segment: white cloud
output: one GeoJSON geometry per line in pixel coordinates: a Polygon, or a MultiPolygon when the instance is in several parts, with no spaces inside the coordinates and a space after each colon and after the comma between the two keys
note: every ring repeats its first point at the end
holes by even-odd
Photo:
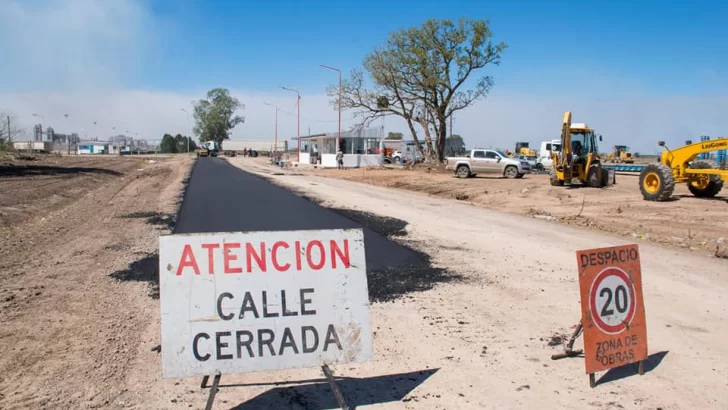
{"type": "MultiPolygon", "coordinates": [[[[29,132],[38,120],[30,115],[36,113],[44,116],[43,125],[54,127],[57,132],[78,132],[81,136],[105,138],[128,129],[130,135],[138,134],[139,138],[158,139],[165,133],[189,133],[191,120],[181,109],[191,110],[191,101],[204,97],[205,89],[177,92],[134,89],[128,87],[144,65],[154,61],[154,53],[162,33],[175,26],[154,18],[139,0],[94,1],[90,0],[53,0],[37,1],[5,0],[0,8],[0,48],[3,52],[3,63],[0,68],[0,111],[9,111],[16,115],[21,126],[29,132]]],[[[728,129],[728,117],[720,110],[728,104],[727,95],[653,97],[644,88],[615,98],[614,93],[552,92],[543,89],[533,94],[513,94],[496,85],[493,95],[454,117],[454,132],[463,136],[468,146],[490,146],[510,149],[515,141],[529,141],[536,146],[540,140],[558,137],[563,110],[572,110],[575,122],[587,122],[604,136],[603,149],[619,143],[627,145],[635,151],[650,153],[658,151],[656,141],[663,140],[674,146],[703,135],[719,136],[728,129]]],[[[233,130],[234,137],[273,138],[275,110],[262,102],[280,105],[278,136],[287,139],[296,135],[295,94],[282,90],[260,93],[232,89],[232,93],[246,106],[243,113],[247,121],[233,130]]],[[[301,103],[301,134],[337,131],[337,116],[322,91],[317,95],[303,95],[301,103]]],[[[376,123],[387,131],[407,132],[407,126],[402,119],[392,117],[376,123]]],[[[350,113],[344,113],[342,129],[347,130],[353,123],[350,113]]],[[[714,82],[721,80],[715,72],[705,71],[702,75],[714,82]]],[[[581,84],[580,89],[594,89],[594,84],[581,84]]]]}
{"type": "MultiPolygon", "coordinates": [[[[634,98],[622,100],[592,100],[564,97],[535,97],[528,95],[495,94],[455,116],[453,123],[454,133],[462,135],[468,146],[511,148],[515,141],[528,141],[535,145],[541,140],[558,138],[563,111],[571,109],[574,122],[586,122],[604,136],[603,149],[609,149],[613,145],[628,145],[635,151],[646,153],[660,152],[656,142],[663,139],[673,146],[681,145],[686,139],[698,140],[700,135],[721,136],[728,127],[728,119],[720,108],[728,105],[728,97],[698,97],[680,96],[660,98],[634,98]]],[[[192,121],[181,109],[191,110],[191,102],[204,96],[205,90],[187,94],[134,90],[121,90],[113,92],[53,93],[13,93],[0,95],[0,107],[11,107],[22,126],[29,131],[36,119],[30,116],[35,112],[45,116],[44,126],[51,125],[59,132],[76,131],[83,136],[104,138],[112,135],[112,126],[118,133],[128,129],[132,136],[137,132],[140,138],[159,139],[165,133],[188,133],[192,121]],[[70,114],[68,120],[63,117],[64,113],[70,114]]],[[[278,137],[288,139],[296,135],[295,94],[282,92],[268,94],[230,90],[245,106],[241,112],[247,119],[232,132],[234,137],[257,138],[273,138],[276,110],[263,102],[279,105],[278,137]]],[[[302,95],[301,106],[301,134],[337,131],[337,113],[329,106],[325,95],[302,95]]],[[[373,125],[385,127],[385,132],[396,131],[408,133],[404,119],[390,117],[373,125]]],[[[348,112],[342,118],[342,129],[346,130],[355,123],[348,112]]]]}
{"type": "Polygon", "coordinates": [[[6,0],[0,8],[0,48],[3,52],[3,62],[0,66],[0,88],[20,90],[90,90],[102,87],[114,87],[134,77],[141,68],[143,60],[151,56],[156,43],[155,25],[151,16],[136,0],[95,1],[91,0],[54,0],[36,1],[6,0]]]}

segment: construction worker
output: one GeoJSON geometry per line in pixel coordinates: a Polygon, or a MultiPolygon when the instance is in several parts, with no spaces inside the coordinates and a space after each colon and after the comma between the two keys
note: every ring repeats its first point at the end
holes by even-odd
{"type": "Polygon", "coordinates": [[[340,150],[338,150],[336,155],[337,165],[338,165],[338,169],[343,169],[343,152],[340,150]]]}

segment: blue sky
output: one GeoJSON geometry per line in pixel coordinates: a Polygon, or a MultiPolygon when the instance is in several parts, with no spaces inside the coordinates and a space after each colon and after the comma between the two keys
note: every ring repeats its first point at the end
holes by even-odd
{"type": "MultiPolygon", "coordinates": [[[[562,111],[573,110],[575,121],[586,121],[603,133],[612,144],[625,143],[652,150],[657,139],[680,141],[695,134],[728,134],[728,115],[722,114],[728,97],[728,2],[724,1],[471,1],[300,1],[84,0],[7,0],[8,7],[0,8],[0,45],[11,64],[0,65],[0,111],[10,111],[32,127],[31,111],[43,111],[47,122],[60,123],[63,112],[72,111],[67,126],[93,134],[106,133],[111,124],[150,136],[166,132],[186,132],[190,120],[179,112],[211,87],[229,87],[245,104],[246,123],[235,130],[235,136],[271,136],[274,113],[261,103],[267,100],[290,112],[296,100],[278,88],[283,85],[302,90],[302,128],[317,131],[335,131],[335,113],[326,105],[325,86],[336,81],[336,74],[317,66],[325,63],[346,71],[359,66],[365,54],[383,43],[391,31],[418,24],[428,18],[488,18],[496,40],[508,43],[501,65],[481,71],[495,78],[495,88],[487,99],[455,118],[455,132],[463,134],[470,145],[510,147],[512,141],[523,139],[536,143],[557,133],[562,111]],[[93,121],[105,124],[103,130],[90,130],[93,121]]],[[[281,135],[295,136],[295,117],[282,111],[279,115],[281,135]]],[[[386,130],[405,130],[405,124],[393,118],[385,121],[386,130]]]]}
{"type": "Polygon", "coordinates": [[[164,49],[153,70],[140,78],[137,86],[172,89],[189,84],[221,82],[235,88],[261,90],[275,88],[282,82],[298,84],[310,93],[318,92],[331,76],[317,67],[321,62],[348,70],[358,66],[366,53],[384,42],[391,31],[418,24],[428,18],[457,18],[461,16],[489,19],[496,38],[509,44],[501,66],[492,70],[499,88],[515,92],[552,92],[555,88],[569,87],[574,80],[588,87],[592,85],[607,93],[624,88],[661,95],[717,91],[711,89],[714,74],[725,74],[728,63],[728,29],[725,20],[728,15],[728,1],[605,1],[597,2],[497,1],[420,1],[408,2],[376,1],[358,2],[326,1],[276,1],[272,2],[226,1],[199,2],[160,0],[150,2],[152,14],[173,26],[174,36],[164,36],[164,49]]]}

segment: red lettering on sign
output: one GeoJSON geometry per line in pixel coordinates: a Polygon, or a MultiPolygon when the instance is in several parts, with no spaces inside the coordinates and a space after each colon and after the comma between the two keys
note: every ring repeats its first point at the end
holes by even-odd
{"type": "Polygon", "coordinates": [[[301,246],[300,241],[296,241],[295,244],[296,265],[296,268],[299,272],[302,268],[301,261],[301,246]]]}
{"type": "Polygon", "coordinates": [[[208,250],[208,273],[210,274],[214,274],[214,254],[212,250],[217,249],[221,246],[218,244],[201,244],[202,248],[208,250]]]}
{"type": "Polygon", "coordinates": [[[332,257],[332,268],[335,269],[337,268],[337,262],[336,257],[338,256],[346,269],[350,267],[349,247],[348,244],[348,239],[343,239],[343,253],[337,244],[335,240],[330,240],[330,245],[332,257]]]}
{"type": "Polygon", "coordinates": [[[261,272],[266,272],[265,246],[265,242],[260,242],[260,253],[256,253],[256,251],[252,244],[246,242],[246,251],[247,271],[248,273],[252,272],[252,259],[254,258],[261,272]]]}
{"type": "Polygon", "coordinates": [[[237,260],[237,255],[232,254],[231,249],[237,249],[241,247],[241,243],[224,243],[223,246],[224,272],[226,274],[238,273],[242,273],[242,267],[231,267],[229,262],[237,260]]]}
{"type": "MultiPolygon", "coordinates": [[[[277,252],[278,248],[282,247],[288,250],[289,245],[282,241],[277,241],[272,247],[271,251],[271,255],[272,263],[275,269],[280,272],[285,272],[291,267],[290,263],[287,263],[281,266],[278,262],[278,256],[277,252]]],[[[300,261],[300,256],[298,258],[300,261]]]]}
{"type": "Polygon", "coordinates": [[[182,274],[182,269],[189,266],[193,268],[195,274],[198,275],[200,274],[199,268],[195,259],[192,249],[190,245],[185,245],[177,271],[176,275],[178,276],[182,274]]]}
{"type": "Polygon", "coordinates": [[[307,242],[296,241],[292,244],[285,241],[276,241],[270,246],[264,242],[249,243],[232,242],[228,243],[204,243],[194,250],[191,244],[184,245],[176,275],[180,276],[185,268],[190,267],[196,275],[200,275],[200,269],[196,258],[201,256],[194,252],[206,252],[208,274],[215,274],[215,257],[217,250],[222,248],[223,266],[223,274],[252,273],[255,266],[259,272],[267,272],[269,256],[274,271],[285,272],[292,270],[299,271],[309,269],[317,271],[325,267],[333,269],[346,269],[351,267],[351,260],[349,243],[348,239],[335,240],[328,238],[328,250],[323,241],[318,239],[307,242]],[[289,249],[296,252],[292,256],[288,251],[289,249]],[[305,254],[305,267],[303,258],[305,254]],[[292,257],[295,256],[295,264],[292,257]],[[246,250],[243,255],[242,249],[246,250]]]}
{"type": "Polygon", "coordinates": [[[324,266],[326,257],[324,247],[321,241],[317,240],[309,242],[306,248],[306,256],[309,267],[314,270],[320,270],[324,266]],[[319,263],[313,263],[312,254],[312,249],[315,245],[318,248],[320,256],[319,263]]]}

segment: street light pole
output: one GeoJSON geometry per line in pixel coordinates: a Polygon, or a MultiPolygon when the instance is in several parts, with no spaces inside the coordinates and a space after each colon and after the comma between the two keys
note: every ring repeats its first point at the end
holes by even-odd
{"type": "MultiPolygon", "coordinates": [[[[71,135],[70,136],[70,131],[69,129],[69,134],[67,134],[67,141],[68,151],[68,155],[70,155],[70,145],[71,145],[70,141],[71,135]]],[[[68,114],[63,114],[67,121],[68,120],[68,114]]],[[[68,123],[66,120],[66,124],[68,124],[68,123]]]]}
{"type": "Polygon", "coordinates": [[[324,65],[319,65],[324,68],[336,71],[339,73],[339,79],[338,102],[338,125],[337,150],[341,149],[340,148],[341,128],[341,107],[342,85],[342,74],[340,69],[335,68],[324,65]]]}
{"type": "Polygon", "coordinates": [[[298,90],[285,87],[282,86],[281,88],[289,91],[294,92],[297,94],[297,129],[298,145],[297,162],[300,162],[300,94],[298,90]]]}
{"type": "Polygon", "coordinates": [[[278,122],[278,109],[277,105],[272,104],[265,102],[263,103],[270,106],[271,106],[275,108],[275,130],[274,151],[274,163],[277,162],[278,158],[277,152],[277,148],[278,132],[277,134],[278,126],[277,128],[278,122]]]}
{"type": "MultiPolygon", "coordinates": [[[[112,135],[112,138],[114,138],[117,146],[117,154],[120,155],[121,155],[120,149],[118,141],[118,138],[114,135],[112,135]]],[[[115,126],[113,126],[112,129],[114,134],[115,134],[115,126]]]]}
{"type": "MultiPolygon", "coordinates": [[[[190,128],[190,135],[188,135],[187,140],[187,153],[189,156],[190,150],[190,140],[191,136],[192,128],[190,128]]],[[[188,116],[188,118],[190,114],[189,113],[187,110],[182,108],[181,111],[184,111],[188,116]]]]}

